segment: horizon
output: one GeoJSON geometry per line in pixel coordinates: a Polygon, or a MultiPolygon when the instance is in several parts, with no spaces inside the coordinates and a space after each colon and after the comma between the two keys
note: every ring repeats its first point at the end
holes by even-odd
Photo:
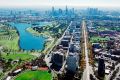
{"type": "Polygon", "coordinates": [[[60,9],[58,8],[63,9],[67,8],[65,7],[67,6],[69,8],[67,9],[73,8],[77,10],[81,9],[94,8],[98,8],[99,10],[112,11],[116,11],[120,10],[120,7],[108,7],[102,6],[98,7],[88,6],[72,6],[65,5],[63,6],[35,6],[37,7],[33,6],[28,6],[24,7],[26,6],[13,7],[1,7],[0,5],[0,9],[14,9],[12,10],[16,9],[20,9],[24,10],[28,9],[32,9],[41,10],[39,9],[44,10],[48,10],[52,8],[53,7],[55,7],[55,9],[60,9]]]}
{"type": "Polygon", "coordinates": [[[0,7],[7,8],[22,7],[20,8],[25,7],[34,7],[32,8],[47,6],[45,7],[56,6],[54,7],[61,6],[66,6],[67,4],[67,6],[82,7],[116,7],[114,8],[119,7],[120,7],[119,2],[120,4],[120,1],[118,0],[114,1],[116,0],[83,0],[85,1],[81,0],[0,0],[0,7]]]}

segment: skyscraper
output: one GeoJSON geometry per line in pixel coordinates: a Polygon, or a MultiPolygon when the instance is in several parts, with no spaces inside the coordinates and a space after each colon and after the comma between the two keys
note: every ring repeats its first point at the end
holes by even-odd
{"type": "Polygon", "coordinates": [[[98,76],[100,77],[104,77],[105,75],[105,66],[104,59],[100,58],[99,57],[98,69],[98,76]]]}
{"type": "Polygon", "coordinates": [[[66,5],[65,13],[67,16],[68,13],[68,9],[66,5]]]}
{"type": "Polygon", "coordinates": [[[52,14],[54,17],[55,12],[54,5],[52,8],[52,14]]]}
{"type": "Polygon", "coordinates": [[[59,9],[59,14],[62,15],[62,9],[59,9]]]}
{"type": "Polygon", "coordinates": [[[99,15],[100,14],[100,10],[99,12],[98,8],[88,8],[87,11],[87,15],[91,15],[91,16],[95,15],[99,15]]]}
{"type": "Polygon", "coordinates": [[[74,8],[72,8],[72,12],[74,15],[74,8]]]}

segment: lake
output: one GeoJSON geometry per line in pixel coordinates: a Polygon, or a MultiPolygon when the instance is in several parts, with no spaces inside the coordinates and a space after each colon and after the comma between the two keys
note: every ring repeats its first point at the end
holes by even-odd
{"type": "MultiPolygon", "coordinates": [[[[38,37],[33,35],[27,31],[25,30],[29,27],[33,27],[32,26],[31,24],[23,23],[16,23],[10,22],[12,23],[8,23],[13,27],[15,27],[18,31],[20,40],[19,38],[19,47],[24,50],[40,50],[44,49],[45,37],[41,36],[38,37]]],[[[39,26],[43,26],[48,25],[51,23],[49,22],[39,22],[39,26]]]]}

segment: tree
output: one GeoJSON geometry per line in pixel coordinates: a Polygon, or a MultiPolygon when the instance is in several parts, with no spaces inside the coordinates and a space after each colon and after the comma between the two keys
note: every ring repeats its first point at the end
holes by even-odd
{"type": "Polygon", "coordinates": [[[20,59],[19,57],[19,63],[18,61],[19,65],[22,61],[21,57],[20,59]]]}
{"type": "Polygon", "coordinates": [[[6,62],[7,67],[12,67],[11,62],[14,60],[12,59],[8,59],[7,64],[6,62]]]}

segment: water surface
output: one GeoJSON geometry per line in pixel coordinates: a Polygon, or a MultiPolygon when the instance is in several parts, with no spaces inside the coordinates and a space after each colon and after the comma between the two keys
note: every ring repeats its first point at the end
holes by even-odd
{"type": "MultiPolygon", "coordinates": [[[[26,30],[28,27],[32,27],[32,25],[31,24],[23,23],[16,23],[10,22],[12,23],[8,23],[13,27],[15,27],[18,31],[20,40],[19,38],[19,47],[24,50],[40,50],[44,49],[45,37],[41,36],[37,37],[26,31],[26,30]]],[[[50,24],[49,22],[39,22],[39,26],[41,26],[42,28],[42,26],[50,24]]]]}

